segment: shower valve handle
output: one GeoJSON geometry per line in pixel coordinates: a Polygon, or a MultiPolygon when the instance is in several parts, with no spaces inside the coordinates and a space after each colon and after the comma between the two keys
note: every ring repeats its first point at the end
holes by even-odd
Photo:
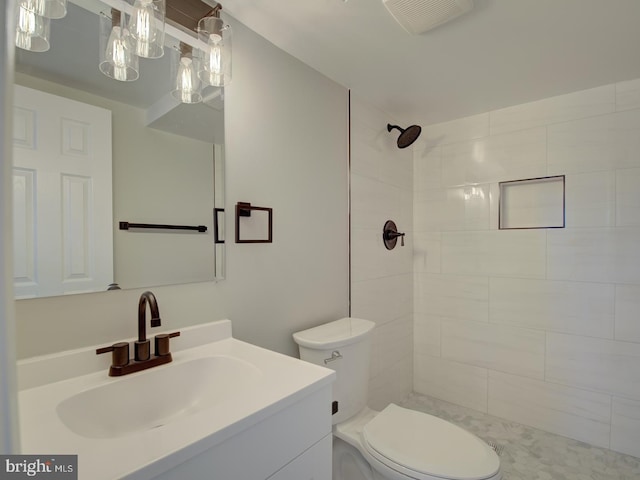
{"type": "Polygon", "coordinates": [[[385,224],[383,228],[383,233],[382,237],[385,246],[389,251],[396,247],[397,239],[399,236],[401,239],[401,246],[404,246],[404,239],[405,233],[399,232],[396,225],[392,220],[388,220],[385,224]]]}
{"type": "Polygon", "coordinates": [[[404,237],[405,235],[405,233],[396,232],[392,230],[388,230],[385,232],[388,239],[391,239],[399,237],[404,237]]]}
{"type": "Polygon", "coordinates": [[[405,233],[402,233],[396,232],[392,230],[386,230],[385,233],[385,237],[387,240],[391,240],[395,238],[401,237],[401,246],[404,246],[404,239],[405,233]]]}

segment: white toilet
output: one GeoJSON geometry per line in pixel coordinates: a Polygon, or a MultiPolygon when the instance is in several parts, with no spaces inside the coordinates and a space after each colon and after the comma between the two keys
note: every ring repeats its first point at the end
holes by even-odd
{"type": "Polygon", "coordinates": [[[502,478],[499,459],[493,449],[476,436],[459,427],[436,417],[391,404],[379,413],[367,407],[371,332],[375,324],[371,321],[355,318],[345,318],[296,333],[292,336],[299,346],[301,360],[335,369],[337,376],[333,392],[334,405],[338,401],[338,410],[333,417],[333,480],[498,480],[502,478]]]}

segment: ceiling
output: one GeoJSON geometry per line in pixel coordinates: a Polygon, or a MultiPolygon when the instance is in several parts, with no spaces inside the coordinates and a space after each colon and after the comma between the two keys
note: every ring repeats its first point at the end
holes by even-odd
{"type": "Polygon", "coordinates": [[[640,77],[640,0],[476,0],[472,11],[448,23],[420,35],[410,35],[392,18],[380,0],[223,0],[223,10],[279,47],[400,120],[416,122],[426,125],[606,84],[640,77]]]}

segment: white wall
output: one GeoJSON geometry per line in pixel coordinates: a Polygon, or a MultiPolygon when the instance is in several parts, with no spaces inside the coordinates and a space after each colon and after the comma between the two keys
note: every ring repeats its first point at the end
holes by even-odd
{"type": "Polygon", "coordinates": [[[640,213],[640,80],[609,85],[426,127],[424,141],[414,158],[415,297],[414,390],[494,415],[640,457],[640,213]],[[497,182],[566,173],[566,229],[497,230],[497,182]]]}
{"type": "Polygon", "coordinates": [[[396,147],[397,131],[387,132],[386,123],[395,123],[393,118],[352,95],[351,108],[351,315],[376,321],[371,359],[370,407],[382,409],[389,403],[401,401],[412,389],[412,300],[413,296],[412,257],[412,149],[401,150],[396,147]],[[405,246],[401,248],[399,240],[395,249],[387,251],[382,240],[382,230],[386,220],[394,220],[400,232],[406,232],[405,246]]]}
{"type": "MultiPolygon", "coordinates": [[[[347,90],[291,57],[241,25],[234,22],[234,79],[226,92],[225,115],[226,143],[227,233],[233,233],[233,207],[238,200],[274,208],[274,244],[227,244],[227,277],[225,281],[153,288],[159,303],[164,328],[171,329],[223,318],[233,320],[234,336],[280,352],[295,355],[297,350],[291,336],[294,331],[347,315],[348,310],[347,115],[347,90]]],[[[88,345],[105,344],[135,335],[139,289],[16,302],[19,356],[23,358],[88,345]]]]}

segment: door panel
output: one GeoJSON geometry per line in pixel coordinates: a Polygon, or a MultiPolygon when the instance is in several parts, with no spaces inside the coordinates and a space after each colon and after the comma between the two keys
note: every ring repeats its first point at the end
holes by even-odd
{"type": "Polygon", "coordinates": [[[105,290],[113,280],[112,158],[111,111],[20,86],[15,86],[14,95],[14,225],[15,229],[14,262],[16,266],[15,288],[17,298],[54,295],[105,290]]]}

